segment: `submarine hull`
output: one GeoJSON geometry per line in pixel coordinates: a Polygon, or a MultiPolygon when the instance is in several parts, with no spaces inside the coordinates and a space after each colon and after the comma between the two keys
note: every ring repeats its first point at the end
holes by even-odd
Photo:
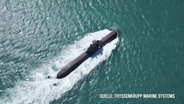
{"type": "Polygon", "coordinates": [[[57,77],[59,79],[63,78],[67,76],[69,74],[74,70],[81,64],[95,53],[101,48],[103,48],[103,46],[104,46],[108,43],[115,39],[116,38],[118,34],[117,31],[111,31],[111,32],[100,40],[99,41],[100,44],[98,44],[98,47],[91,49],[93,50],[88,50],[84,52],[79,56],[65,66],[58,72],[57,77]]]}

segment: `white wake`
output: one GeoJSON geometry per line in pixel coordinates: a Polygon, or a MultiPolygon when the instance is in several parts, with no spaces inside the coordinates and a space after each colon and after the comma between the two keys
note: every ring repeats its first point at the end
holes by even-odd
{"type": "Polygon", "coordinates": [[[111,32],[110,31],[106,29],[96,32],[87,34],[87,35],[73,44],[69,45],[67,45],[64,49],[59,55],[52,59],[47,63],[34,70],[30,75],[29,79],[25,81],[18,82],[14,88],[9,89],[6,91],[7,95],[1,101],[0,99],[0,104],[48,104],[55,99],[61,98],[62,94],[63,94],[73,88],[74,85],[81,79],[86,75],[90,73],[94,68],[95,67],[103,61],[105,60],[111,55],[112,51],[116,46],[118,42],[118,38],[117,38],[108,44],[104,47],[103,48],[102,54],[100,54],[95,57],[87,59],[84,63],[83,63],[75,70],[66,77],[62,79],[57,79],[55,78],[57,73],[62,67],[75,58],[83,52],[84,52],[91,42],[95,39],[100,39],[106,35],[111,32]],[[48,80],[47,76],[52,76],[48,80]],[[56,86],[52,85],[54,84],[58,84],[56,86]]]}

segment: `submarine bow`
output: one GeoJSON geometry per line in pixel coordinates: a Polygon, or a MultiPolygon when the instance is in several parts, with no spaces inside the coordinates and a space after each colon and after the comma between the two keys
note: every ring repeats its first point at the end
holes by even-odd
{"type": "Polygon", "coordinates": [[[65,66],[58,72],[57,77],[59,79],[63,78],[65,77],[73,71],[81,64],[90,57],[94,54],[101,48],[102,48],[107,44],[113,40],[117,37],[118,33],[118,32],[114,30],[112,31],[100,40],[93,40],[92,45],[91,43],[87,50],[80,55],[72,61],[65,66]]]}

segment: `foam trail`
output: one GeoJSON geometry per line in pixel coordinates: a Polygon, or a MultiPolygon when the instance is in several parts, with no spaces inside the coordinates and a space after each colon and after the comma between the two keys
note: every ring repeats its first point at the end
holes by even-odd
{"type": "Polygon", "coordinates": [[[106,29],[96,32],[87,34],[86,36],[79,40],[74,43],[74,44],[66,46],[64,50],[61,53],[61,54],[56,57],[52,59],[48,63],[43,65],[36,69],[30,74],[30,78],[26,81],[22,81],[18,83],[17,83],[15,87],[6,91],[7,95],[3,97],[3,98],[0,102],[2,104],[48,104],[55,99],[61,98],[62,94],[63,94],[71,89],[72,89],[75,84],[92,70],[94,69],[94,67],[101,63],[103,61],[107,59],[111,54],[113,49],[115,48],[118,41],[118,38],[117,38],[105,46],[103,48],[102,54],[100,54],[95,57],[87,59],[84,63],[83,63],[75,70],[66,77],[62,79],[57,79],[55,78],[57,73],[62,67],[82,53],[89,45],[92,40],[96,39],[100,39],[106,35],[111,32],[110,31],[106,29]],[[48,75],[52,77],[49,79],[47,78],[48,75]],[[58,84],[56,86],[52,85],[54,84],[58,84]]]}

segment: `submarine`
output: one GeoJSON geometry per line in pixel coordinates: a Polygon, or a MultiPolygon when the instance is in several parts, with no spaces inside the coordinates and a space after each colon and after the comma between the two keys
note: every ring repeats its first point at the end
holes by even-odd
{"type": "Polygon", "coordinates": [[[102,48],[107,44],[116,38],[117,38],[118,34],[118,32],[114,30],[112,30],[112,31],[100,40],[93,40],[92,42],[85,52],[84,52],[72,61],[65,66],[59,71],[57,75],[57,79],[60,79],[65,77],[71,73],[73,71],[86,60],[93,55],[100,49],[102,48]]]}

